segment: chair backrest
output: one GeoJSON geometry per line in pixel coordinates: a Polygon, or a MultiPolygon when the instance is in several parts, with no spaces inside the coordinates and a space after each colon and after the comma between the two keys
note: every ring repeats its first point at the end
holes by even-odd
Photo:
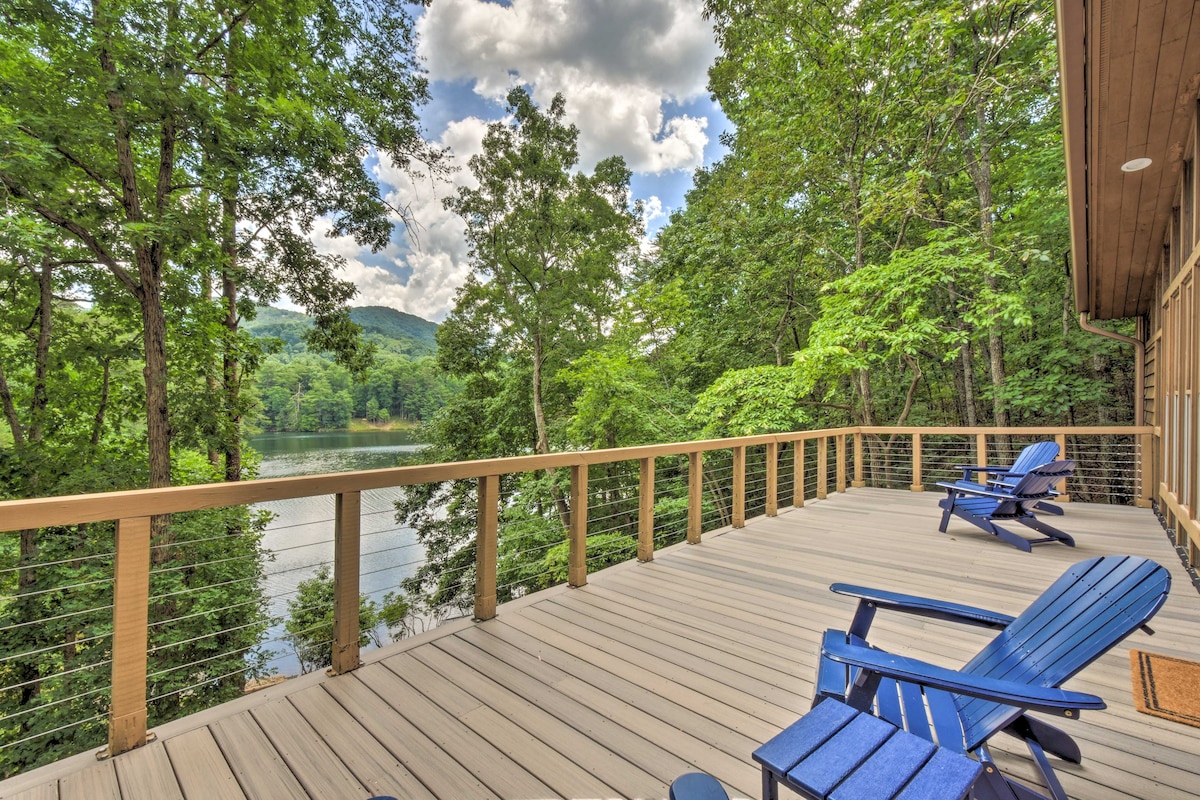
{"type": "Polygon", "coordinates": [[[1019,453],[1009,472],[1015,475],[1022,475],[1039,466],[1055,460],[1059,454],[1059,445],[1054,441],[1041,441],[1027,446],[1019,453]]]}
{"type": "MultiPolygon", "coordinates": [[[[1130,556],[1106,556],[1074,564],[963,668],[963,672],[1044,687],[1058,687],[1154,616],[1166,600],[1171,584],[1170,572],[1152,560],[1130,556]]],[[[973,749],[1022,713],[1015,708],[972,698],[960,697],[959,704],[967,748],[973,749]]]]}
{"type": "Polygon", "coordinates": [[[1041,497],[1047,495],[1061,479],[1072,476],[1075,465],[1074,460],[1057,460],[1034,467],[1026,472],[1015,485],[1006,490],[1016,497],[1041,497]]]}

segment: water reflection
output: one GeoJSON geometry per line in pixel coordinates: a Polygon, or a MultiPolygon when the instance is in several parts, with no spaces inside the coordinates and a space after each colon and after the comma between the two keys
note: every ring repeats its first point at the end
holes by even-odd
{"type": "MultiPolygon", "coordinates": [[[[266,586],[272,616],[282,618],[287,612],[287,600],[294,597],[299,582],[313,575],[321,564],[331,564],[333,556],[334,496],[326,495],[260,503],[254,507],[275,514],[264,535],[266,586]]],[[[269,478],[395,467],[402,456],[421,448],[408,431],[370,431],[366,432],[271,434],[252,437],[249,444],[262,455],[259,478],[269,478]]],[[[425,556],[411,528],[399,526],[395,520],[394,502],[400,495],[400,489],[382,489],[362,492],[360,591],[380,604],[385,593],[398,590],[400,581],[412,575],[425,556]]],[[[291,675],[299,673],[299,663],[283,638],[283,622],[269,629],[267,647],[278,654],[271,670],[291,675]]]]}

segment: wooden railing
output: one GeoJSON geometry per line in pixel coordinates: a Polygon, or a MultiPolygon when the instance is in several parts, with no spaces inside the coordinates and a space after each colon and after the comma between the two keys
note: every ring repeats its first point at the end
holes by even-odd
{"type": "Polygon", "coordinates": [[[764,514],[774,516],[782,506],[802,507],[806,500],[807,450],[814,447],[815,499],[824,499],[830,488],[843,493],[849,486],[890,485],[898,479],[916,492],[937,480],[953,477],[952,463],[931,463],[931,454],[951,452],[956,464],[971,450],[978,466],[1010,459],[1020,439],[1055,437],[1069,458],[1068,440],[1122,437],[1134,469],[1133,502],[1146,506],[1157,478],[1147,460],[1153,429],[1148,427],[930,428],[855,427],[648,446],[404,467],[358,472],[0,502],[0,529],[11,531],[116,520],[116,542],[111,695],[108,752],[114,755],[147,742],[147,637],[152,516],[330,494],[337,496],[334,531],[335,628],[331,672],[343,673],[359,666],[359,576],[361,493],[368,490],[458,480],[477,480],[477,527],[474,617],[483,621],[497,614],[497,563],[501,476],[563,467],[571,470],[568,583],[577,587],[587,583],[588,469],[599,465],[639,461],[637,559],[647,561],[654,557],[654,468],[657,457],[688,457],[686,542],[701,542],[704,456],[714,451],[732,451],[729,521],[734,528],[745,526],[747,448],[763,448],[765,466],[764,514]],[[780,493],[779,455],[786,446],[793,450],[791,488],[780,493]],[[949,452],[943,444],[952,438],[956,443],[949,452]],[[828,458],[833,444],[833,475],[828,458]]]}

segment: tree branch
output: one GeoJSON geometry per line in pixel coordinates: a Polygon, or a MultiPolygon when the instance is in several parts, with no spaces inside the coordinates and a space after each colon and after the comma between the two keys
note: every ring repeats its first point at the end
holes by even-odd
{"type": "Polygon", "coordinates": [[[0,180],[11,194],[27,203],[40,215],[50,223],[71,233],[93,252],[101,263],[136,297],[140,296],[141,287],[96,238],[88,230],[78,223],[65,217],[40,203],[25,191],[21,184],[8,174],[0,170],[0,180]]]}
{"type": "Polygon", "coordinates": [[[228,25],[216,34],[194,54],[194,60],[198,62],[214,48],[230,33],[243,22],[248,15],[250,11],[254,6],[254,2],[249,2],[244,10],[233,16],[228,25]]]}
{"type": "Polygon", "coordinates": [[[15,444],[19,446],[24,445],[25,441],[24,430],[17,415],[6,379],[2,364],[0,364],[0,402],[3,406],[4,412],[9,424],[15,444]]]}
{"type": "Polygon", "coordinates": [[[107,193],[116,200],[120,201],[120,195],[116,188],[110,185],[104,177],[72,154],[59,144],[48,142],[40,137],[31,129],[19,124],[18,130],[35,140],[51,145],[55,150],[69,162],[84,172],[107,193]]]}

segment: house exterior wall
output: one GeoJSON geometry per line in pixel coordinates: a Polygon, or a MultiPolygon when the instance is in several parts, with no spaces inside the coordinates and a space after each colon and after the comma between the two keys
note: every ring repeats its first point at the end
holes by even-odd
{"type": "Polygon", "coordinates": [[[1164,238],[1158,273],[1158,302],[1140,324],[1146,340],[1145,379],[1145,422],[1156,427],[1152,446],[1159,507],[1194,566],[1200,561],[1200,383],[1200,247],[1200,200],[1197,196],[1197,120],[1200,116],[1200,104],[1193,104],[1193,126],[1181,159],[1174,210],[1164,238]]]}

